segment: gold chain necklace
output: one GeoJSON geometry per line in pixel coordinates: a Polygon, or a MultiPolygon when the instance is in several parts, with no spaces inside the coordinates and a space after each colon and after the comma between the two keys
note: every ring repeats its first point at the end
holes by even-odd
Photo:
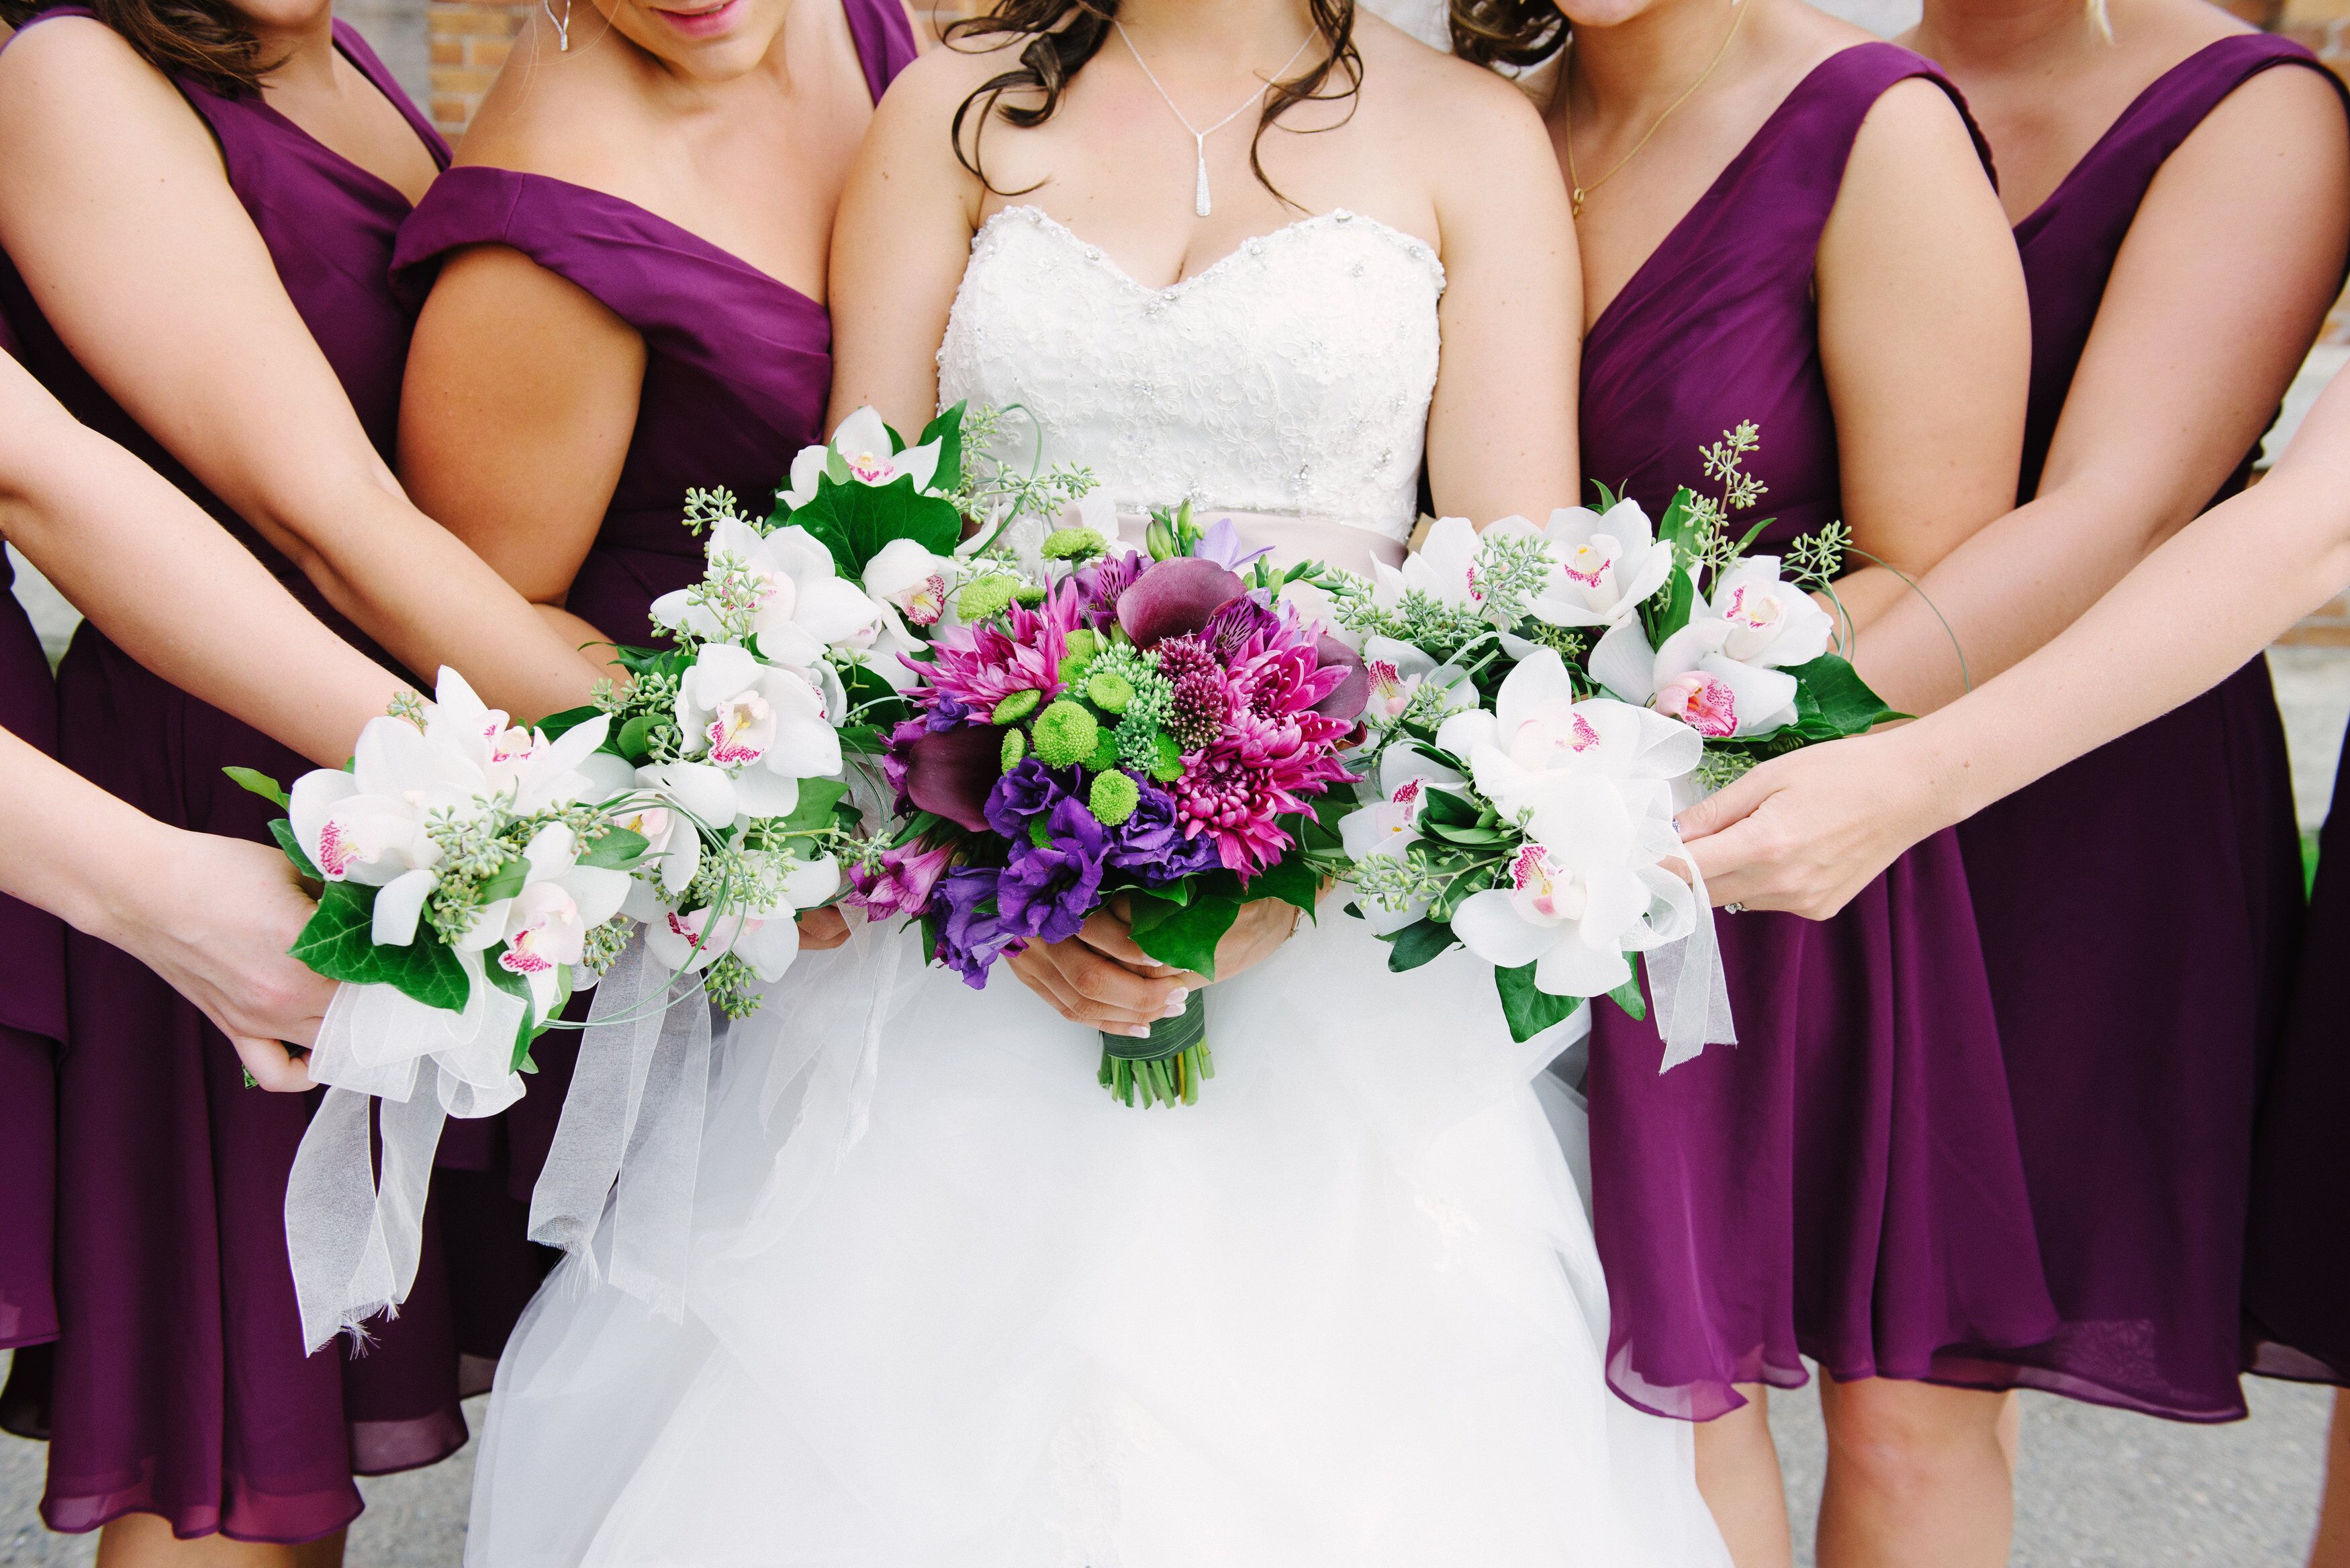
{"type": "Polygon", "coordinates": [[[1562,77],[1562,103],[1565,119],[1566,164],[1571,190],[1571,217],[1579,219],[1588,194],[1619,171],[1648,145],[1669,118],[1702,87],[1725,57],[1751,5],[1751,0],[1731,0],[1733,21],[1711,61],[1682,94],[1664,109],[1631,150],[1587,186],[1582,183],[1576,171],[1573,145],[1574,136],[1571,78],[1562,77]]]}

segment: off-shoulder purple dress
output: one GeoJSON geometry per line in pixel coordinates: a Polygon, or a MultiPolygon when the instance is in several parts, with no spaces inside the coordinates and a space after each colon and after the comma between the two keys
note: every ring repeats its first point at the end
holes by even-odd
{"type": "MultiPolygon", "coordinates": [[[[59,1071],[56,1275],[62,1331],[53,1345],[18,1355],[0,1413],[14,1430],[52,1439],[43,1515],[53,1529],[84,1532],[132,1511],[161,1514],[178,1533],[295,1542],[331,1533],[360,1511],[352,1476],[427,1464],[461,1446],[460,1348],[494,1357],[535,1282],[517,1213],[502,1217],[506,1278],[486,1241],[462,1293],[452,1293],[441,1211],[486,1223],[484,1204],[436,1199],[419,1280],[407,1308],[366,1356],[303,1355],[282,1220],[285,1182],[311,1105],[247,1087],[231,1044],[158,977],[118,949],[69,934],[67,961],[70,1033],[59,1071]]],[[[212,130],[230,182],[266,243],[279,275],[380,452],[390,457],[411,315],[394,301],[385,279],[395,227],[409,207],[399,192],[331,151],[258,99],[229,99],[187,80],[179,88],[212,130]]],[[[99,785],[173,826],[266,841],[272,808],[221,775],[224,764],[247,764],[287,780],[309,765],[286,749],[158,680],[86,624],[58,672],[62,758],[99,785]]],[[[70,357],[10,261],[0,257],[0,306],[26,366],[76,416],[147,461],[220,520],[328,624],[359,640],[294,570],[146,434],[70,357]]],[[[338,23],[338,47],[404,114],[439,162],[448,151],[356,33],[338,23]]],[[[26,24],[28,31],[81,8],[64,5],[26,24]]],[[[0,1200],[12,1217],[26,1199],[12,1189],[0,1200]]]]}
{"type": "MultiPolygon", "coordinates": [[[[2205,1422],[2242,1417],[2240,1293],[2255,1107],[2284,1012],[2298,932],[2301,873],[2284,738],[2264,661],[2257,659],[2213,691],[1994,805],[1960,828],[1998,1011],[2018,1129],[2047,1280],[2064,1325],[2054,1336],[2023,1350],[1984,1348],[1944,1356],[1939,1375],[1975,1386],[2037,1387],[2158,1416],[2205,1422]]],[[[2149,85],[2016,233],[2031,292],[2034,358],[2020,500],[2033,496],[2113,264],[2148,185],[2172,152],[2238,85],[2279,65],[2324,70],[2305,49],[2275,36],[2247,33],[2210,45],[2149,85]]],[[[2242,488],[2251,453],[2215,500],[2242,488]]]]}
{"type": "MultiPolygon", "coordinates": [[[[648,611],[654,598],[700,579],[703,543],[681,525],[686,490],[724,486],[761,514],[799,449],[819,439],[831,381],[830,322],[825,306],[699,236],[626,200],[547,176],[468,164],[444,173],[402,225],[394,259],[395,286],[420,306],[447,254],[476,244],[504,244],[587,292],[642,336],[648,354],[636,426],[606,516],[568,593],[566,607],[621,645],[655,645],[648,611]]],[[[452,1124],[443,1139],[459,1157],[506,1173],[515,1198],[526,1200],[553,1137],[577,1051],[577,1035],[547,1035],[533,1050],[539,1070],[527,1096],[495,1123],[452,1124]]],[[[915,56],[913,32],[899,0],[841,0],[874,99],[915,56]]]]}
{"type": "MultiPolygon", "coordinates": [[[[67,1036],[63,927],[53,916],[0,895],[0,1349],[31,1345],[55,1338],[57,1325],[52,1275],[56,1142],[55,1057],[67,1036]]],[[[0,556],[0,726],[46,753],[57,752],[57,698],[46,656],[26,615],[10,589],[13,570],[0,556]]],[[[16,343],[0,317],[0,354],[15,354],[16,343]]]]}
{"type": "MultiPolygon", "coordinates": [[[[1907,853],[1831,921],[1759,912],[1717,915],[1739,1042],[1662,1074],[1657,1032],[1603,1004],[1595,1018],[1587,1081],[1595,1228],[1611,1295],[1609,1379],[1634,1404],[1669,1416],[1708,1420],[1744,1403],[1733,1384],[1802,1385],[1808,1355],[1839,1379],[1927,1376],[1940,1349],[1960,1342],[2032,1343],[2052,1331],[1971,904],[1956,840],[1945,832],[1907,853]]],[[[1863,118],[1886,90],[1912,77],[1950,86],[1919,57],[1874,42],[1838,52],[1804,78],[1604,311],[1585,343],[1582,384],[1583,471],[1659,512],[1679,484],[1702,484],[1699,452],[1746,420],[1760,426],[1761,448],[1745,466],[1770,487],[1756,512],[1775,518],[1754,548],[1772,551],[1842,517],[1837,436],[1818,347],[1813,278],[1815,253],[1863,118]]]]}
{"type": "Polygon", "coordinates": [[[2309,911],[2293,998],[2257,1131],[2244,1293],[2251,1370],[2274,1376],[2350,1385],[2350,1151],[2342,1128],[2350,1106],[2350,736],[2346,737],[2322,839],[2318,876],[2309,911]]]}

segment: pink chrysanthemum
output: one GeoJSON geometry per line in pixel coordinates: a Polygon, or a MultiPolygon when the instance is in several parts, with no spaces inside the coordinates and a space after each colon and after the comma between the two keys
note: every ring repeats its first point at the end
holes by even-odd
{"type": "Polygon", "coordinates": [[[1186,756],[1184,776],[1171,787],[1187,835],[1212,834],[1222,865],[1246,879],[1277,862],[1292,844],[1275,818],[1304,811],[1334,783],[1351,781],[1336,753],[1351,724],[1311,710],[1349,673],[1340,667],[1318,667],[1313,640],[1289,621],[1257,630],[1235,651],[1226,674],[1228,705],[1221,735],[1186,756]]]}
{"type": "Polygon", "coordinates": [[[910,665],[927,678],[912,697],[926,708],[943,697],[953,698],[983,716],[1013,692],[1033,689],[1047,699],[1060,694],[1059,668],[1066,650],[1067,634],[1079,624],[1082,597],[1073,585],[1064,583],[1035,610],[1012,605],[1003,620],[949,629],[931,644],[931,661],[910,665]]]}

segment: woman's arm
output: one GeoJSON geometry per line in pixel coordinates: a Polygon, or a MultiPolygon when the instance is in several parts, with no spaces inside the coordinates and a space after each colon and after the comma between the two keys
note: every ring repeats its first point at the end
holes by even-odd
{"type": "Polygon", "coordinates": [[[1513,514],[1542,521],[1552,509],[1578,503],[1577,388],[1582,300],[1579,254],[1564,182],[1540,115],[1514,86],[1481,70],[1440,61],[1448,93],[1426,110],[1446,131],[1417,139],[1443,165],[1431,170],[1448,287],[1440,306],[1441,365],[1429,419],[1427,464],[1433,499],[1440,514],[1467,517],[1480,526],[1513,514]]]}
{"type": "Polygon", "coordinates": [[[640,335],[585,291],[504,246],[481,246],[457,253],[445,263],[421,314],[407,364],[400,415],[399,470],[412,498],[542,611],[568,645],[598,643],[606,634],[561,607],[602,522],[622,470],[637,419],[647,353],[640,335]]]}
{"type": "Polygon", "coordinates": [[[307,1089],[307,1075],[278,1042],[312,1043],[334,987],[286,953],[313,909],[283,854],[260,845],[170,828],[87,782],[5,731],[0,729],[0,781],[11,805],[0,817],[0,890],[56,914],[77,929],[132,953],[199,1007],[234,1044],[255,1079],[270,1089],[307,1089]]]}
{"type": "Polygon", "coordinates": [[[2253,78],[2225,100],[2170,157],[2151,185],[2117,257],[2034,498],[1962,544],[1922,582],[1925,599],[1905,596],[1859,639],[1858,668],[1895,708],[1925,713],[1966,690],[1951,634],[1966,655],[1966,674],[1980,684],[2054,636],[2206,505],[2266,427],[2338,288],[2350,232],[2350,144],[2338,96],[2311,70],[2280,67],[2253,78]]]}
{"type": "Polygon", "coordinates": [[[1880,97],[1858,133],[1820,246],[1815,273],[1821,350],[1835,418],[1845,520],[1860,552],[1836,589],[1848,612],[1863,626],[1905,588],[1896,572],[1920,576],[1970,535],[2012,506],[2022,448],[2030,350],[2028,306],[2021,267],[2004,215],[1955,106],[1935,83],[1911,78],[1880,97]]]}
{"type": "Polygon", "coordinates": [[[0,56],[0,238],[66,347],[129,413],[317,583],[326,597],[411,670],[457,666],[490,698],[525,714],[548,713],[583,701],[598,672],[470,550],[411,505],[368,440],[329,365],[286,296],[265,246],[224,177],[219,154],[203,123],[170,84],[100,23],[68,16],[41,24],[0,56]]]}
{"type": "Polygon", "coordinates": [[[0,530],[87,616],[134,659],[171,683],[245,722],[324,766],[339,766],[349,755],[359,730],[409,686],[328,630],[220,526],[172,485],[118,446],[76,422],[14,359],[0,354],[0,530]]]}
{"type": "Polygon", "coordinates": [[[1806,750],[1766,763],[1680,817],[1714,901],[1789,910],[1821,919],[1835,912],[1909,845],[2176,707],[2226,677],[2350,582],[2350,382],[2336,381],[2322,397],[2270,478],[2178,531],[2060,635],[1995,679],[1914,724],[1806,750]]]}

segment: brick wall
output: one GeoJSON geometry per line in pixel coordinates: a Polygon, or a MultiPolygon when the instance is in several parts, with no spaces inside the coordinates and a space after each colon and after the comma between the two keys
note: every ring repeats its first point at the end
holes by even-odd
{"type": "Polygon", "coordinates": [[[512,41],[534,6],[532,0],[431,0],[428,16],[430,61],[430,116],[442,133],[453,140],[461,135],[508,54],[512,41]]]}

